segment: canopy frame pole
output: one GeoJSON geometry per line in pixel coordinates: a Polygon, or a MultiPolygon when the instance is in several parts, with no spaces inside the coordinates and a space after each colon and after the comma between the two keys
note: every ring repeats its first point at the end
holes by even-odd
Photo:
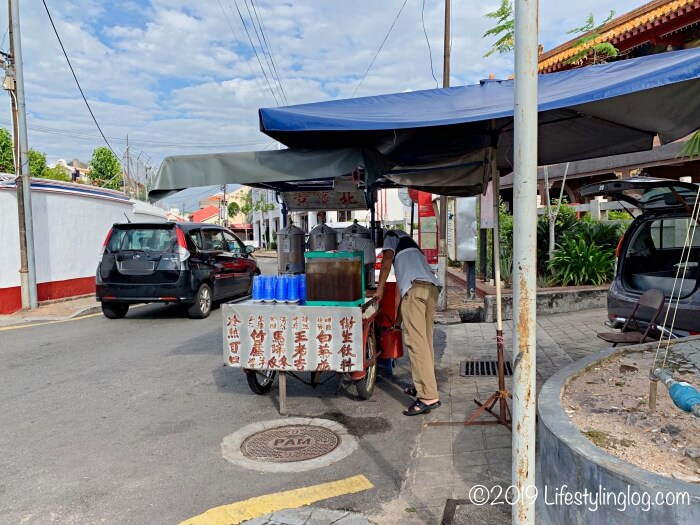
{"type": "MultiPolygon", "coordinates": [[[[531,494],[535,485],[536,375],[536,217],[538,142],[538,77],[537,73],[538,41],[538,0],[514,0],[515,35],[515,73],[514,138],[513,231],[514,246],[513,279],[513,310],[514,328],[513,333],[515,361],[513,387],[513,425],[515,429],[512,445],[512,482],[517,494],[523,495],[531,494]]],[[[535,525],[535,502],[533,498],[521,497],[512,507],[513,525],[535,525]]]]}

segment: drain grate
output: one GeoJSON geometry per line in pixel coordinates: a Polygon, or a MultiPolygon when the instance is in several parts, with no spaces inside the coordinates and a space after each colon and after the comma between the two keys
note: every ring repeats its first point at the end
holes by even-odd
{"type": "MultiPolygon", "coordinates": [[[[478,377],[485,376],[498,376],[498,365],[497,361],[462,361],[460,364],[460,376],[478,377]]],[[[505,376],[512,376],[512,367],[510,362],[506,361],[504,363],[504,370],[505,376]]]]}
{"type": "Polygon", "coordinates": [[[284,463],[311,460],[328,454],[337,448],[341,442],[340,436],[326,428],[308,425],[290,425],[264,430],[252,435],[244,440],[240,448],[244,456],[254,460],[275,463],[284,463]]]}

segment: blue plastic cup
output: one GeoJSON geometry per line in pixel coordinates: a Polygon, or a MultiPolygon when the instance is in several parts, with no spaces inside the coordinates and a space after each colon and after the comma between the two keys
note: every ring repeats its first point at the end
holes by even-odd
{"type": "Polygon", "coordinates": [[[287,301],[287,296],[288,276],[283,274],[277,277],[275,299],[277,303],[283,303],[287,301]]]}
{"type": "Polygon", "coordinates": [[[288,303],[299,303],[299,275],[288,275],[287,300],[288,303]]]}
{"type": "Polygon", "coordinates": [[[301,305],[306,304],[306,275],[301,273],[298,277],[299,282],[298,286],[299,292],[299,301],[301,305]]]}
{"type": "Polygon", "coordinates": [[[263,302],[274,302],[275,300],[276,284],[277,276],[264,276],[263,298],[263,302]]]}
{"type": "Polygon", "coordinates": [[[252,298],[253,302],[259,302],[263,300],[264,276],[260,275],[255,275],[253,278],[253,283],[252,298]]]}

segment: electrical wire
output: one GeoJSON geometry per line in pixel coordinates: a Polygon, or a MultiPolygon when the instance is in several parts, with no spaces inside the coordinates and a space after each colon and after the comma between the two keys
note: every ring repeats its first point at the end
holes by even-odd
{"type": "Polygon", "coordinates": [[[432,56],[432,52],[430,44],[425,25],[424,15],[425,5],[425,0],[422,1],[421,18],[423,30],[428,48],[430,63],[431,74],[434,80],[436,85],[436,89],[439,88],[438,81],[434,73],[433,61],[432,56]]]}
{"type": "Polygon", "coordinates": [[[258,11],[254,4],[253,0],[250,0],[256,17],[258,20],[258,24],[260,27],[264,42],[267,48],[273,68],[277,77],[277,81],[279,85],[285,104],[289,104],[286,94],[286,90],[284,88],[282,83],[282,79],[277,68],[266,34],[267,30],[265,25],[261,17],[259,16],[258,11]]]}
{"type": "MultiPolygon", "coordinates": [[[[234,37],[234,40],[237,42],[243,40],[239,36],[233,25],[230,20],[223,5],[220,0],[217,0],[228,25],[234,37]]],[[[264,86],[260,82],[259,76],[254,73],[249,61],[246,60],[245,63],[247,67],[250,72],[251,77],[255,79],[257,85],[260,92],[264,92],[264,86]]]]}
{"type": "MultiPolygon", "coordinates": [[[[236,0],[234,0],[234,4],[236,5],[236,9],[239,15],[241,22],[248,37],[249,42],[259,64],[260,68],[267,83],[269,89],[277,105],[277,106],[281,106],[279,102],[265,70],[263,66],[256,48],[253,42],[249,31],[246,25],[238,4],[236,0]]],[[[231,1],[229,0],[229,4],[231,7],[231,1]]]]}
{"type": "MultiPolygon", "coordinates": [[[[141,145],[155,147],[173,147],[196,148],[235,147],[242,147],[246,146],[274,144],[274,141],[268,140],[237,142],[224,142],[220,143],[206,142],[187,143],[160,141],[141,140],[130,138],[129,143],[133,145],[141,145]]],[[[83,140],[92,140],[99,139],[102,137],[92,135],[33,124],[27,124],[27,128],[37,132],[61,136],[83,140]]],[[[108,137],[113,143],[126,143],[126,139],[118,137],[108,137]]],[[[0,124],[11,126],[13,124],[9,120],[0,118],[0,124]]]]}
{"type": "Polygon", "coordinates": [[[119,157],[114,150],[105,136],[87,100],[78,80],[75,72],[59,35],[45,0],[41,0],[44,6],[49,19],[64,55],[75,80],[77,86],[89,112],[103,139],[114,155],[119,159],[119,157]]]}
{"type": "Polygon", "coordinates": [[[407,2],[407,0],[404,1],[396,16],[383,40],[371,62],[362,77],[358,85],[355,89],[351,97],[353,98],[359,89],[383,47],[395,25],[397,21],[407,2]]]}
{"type": "Polygon", "coordinates": [[[244,4],[246,8],[249,18],[253,27],[258,45],[262,53],[273,81],[275,82],[275,86],[282,101],[286,103],[284,99],[279,81],[275,76],[271,61],[269,52],[263,44],[263,39],[261,39],[260,33],[256,24],[248,2],[244,0],[244,4]]]}

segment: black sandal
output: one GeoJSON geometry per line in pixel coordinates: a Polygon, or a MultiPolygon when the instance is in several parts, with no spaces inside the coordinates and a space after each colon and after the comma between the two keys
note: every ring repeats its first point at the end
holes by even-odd
{"type": "Polygon", "coordinates": [[[417,391],[415,387],[410,386],[408,387],[404,387],[403,390],[404,393],[412,397],[416,397],[417,395],[417,391]]]}
{"type": "Polygon", "coordinates": [[[407,416],[413,416],[428,412],[432,410],[441,406],[440,400],[432,404],[426,404],[418,398],[408,409],[403,411],[403,414],[407,416]]]}

